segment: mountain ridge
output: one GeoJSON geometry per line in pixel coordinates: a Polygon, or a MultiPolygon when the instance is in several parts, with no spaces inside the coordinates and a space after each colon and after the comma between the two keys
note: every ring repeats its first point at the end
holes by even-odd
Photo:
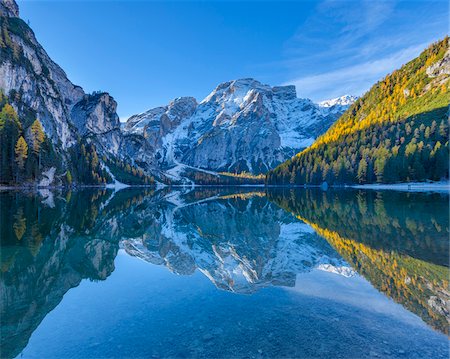
{"type": "Polygon", "coordinates": [[[162,168],[170,168],[180,163],[192,167],[220,172],[249,172],[255,174],[265,173],[279,163],[295,154],[299,150],[308,146],[336,120],[354,98],[349,96],[339,103],[322,106],[307,99],[297,98],[295,86],[269,86],[251,78],[244,78],[221,83],[199,103],[192,97],[178,97],[165,106],[160,106],[130,117],[123,126],[124,133],[144,136],[155,150],[157,161],[162,168]]]}

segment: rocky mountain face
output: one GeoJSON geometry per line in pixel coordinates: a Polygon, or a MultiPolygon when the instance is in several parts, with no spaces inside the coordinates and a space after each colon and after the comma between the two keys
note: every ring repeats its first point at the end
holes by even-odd
{"type": "Polygon", "coordinates": [[[129,118],[124,128],[124,133],[149,147],[142,151],[135,151],[134,157],[164,170],[179,166],[185,166],[220,172],[249,172],[255,174],[264,173],[308,146],[321,134],[345,111],[356,98],[347,96],[317,105],[308,99],[298,99],[294,86],[269,87],[253,79],[240,79],[221,84],[198,104],[193,97],[183,97],[175,99],[167,106],[155,108],[129,118]]]}
{"type": "Polygon", "coordinates": [[[0,44],[0,90],[7,96],[9,101],[17,112],[25,138],[29,144],[29,128],[35,119],[39,120],[47,137],[53,145],[53,149],[60,159],[62,166],[60,173],[72,168],[68,153],[70,149],[81,143],[94,143],[97,155],[106,156],[112,160],[120,159],[126,161],[126,152],[118,150],[123,146],[123,136],[120,130],[120,122],[116,111],[117,103],[108,93],[102,92],[86,94],[81,87],[73,84],[68,78],[65,72],[51,59],[43,48],[38,42],[33,32],[25,22],[18,17],[19,13],[17,5],[14,0],[0,0],[1,39],[0,44]]]}
{"type": "Polygon", "coordinates": [[[20,116],[39,118],[47,134],[55,144],[59,143],[62,148],[66,149],[75,143],[78,135],[84,135],[88,133],[94,135],[101,134],[113,127],[118,127],[119,122],[115,110],[117,105],[113,98],[106,93],[98,94],[85,94],[82,88],[71,83],[62,69],[55,63],[51,59],[36,39],[33,32],[22,20],[18,18],[19,12],[14,0],[2,0],[0,9],[2,16],[2,24],[8,25],[8,33],[13,53],[8,52],[8,48],[1,49],[0,64],[0,88],[7,94],[14,93],[12,100],[20,116]]]}
{"type": "Polygon", "coordinates": [[[19,17],[19,9],[17,5],[14,0],[2,0],[0,3],[0,13],[2,16],[15,17],[19,17]]]}
{"type": "MultiPolygon", "coordinates": [[[[141,114],[132,116],[122,128],[116,111],[117,103],[108,93],[102,92],[86,94],[82,88],[73,84],[62,69],[49,57],[27,24],[19,18],[19,10],[14,0],[0,0],[1,27],[0,50],[0,88],[19,115],[25,141],[31,144],[30,127],[36,118],[40,121],[46,136],[50,139],[61,166],[56,170],[54,178],[62,177],[68,169],[78,174],[78,180],[84,182],[89,177],[82,173],[94,173],[93,178],[88,180],[96,184],[118,180],[136,183],[131,177],[139,175],[138,183],[147,175],[155,175],[159,180],[182,181],[187,177],[186,172],[222,172],[263,174],[308,146],[334,122],[355,99],[349,96],[318,104],[306,99],[297,98],[294,86],[269,87],[253,79],[241,79],[220,84],[212,93],[199,103],[193,97],[183,97],[173,100],[169,105],[152,109],[141,114]],[[78,166],[70,162],[83,164],[78,166]]],[[[51,168],[41,168],[42,173],[51,168]]]]}

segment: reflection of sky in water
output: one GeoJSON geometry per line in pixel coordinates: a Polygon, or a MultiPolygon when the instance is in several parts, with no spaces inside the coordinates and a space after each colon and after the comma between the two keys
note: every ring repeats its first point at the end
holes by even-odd
{"type": "Polygon", "coordinates": [[[420,328],[427,328],[426,324],[418,317],[412,314],[400,305],[376,290],[373,287],[369,282],[359,275],[355,275],[351,277],[346,277],[317,270],[314,270],[306,274],[301,274],[297,275],[296,286],[292,289],[299,294],[325,299],[340,304],[351,306],[358,310],[369,310],[373,313],[382,314],[392,318],[393,320],[400,321],[411,326],[416,326],[420,328]]]}
{"type": "Polygon", "coordinates": [[[189,276],[176,276],[163,267],[152,265],[131,257],[121,251],[116,259],[116,269],[106,281],[96,282],[83,281],[79,286],[69,291],[59,305],[49,313],[31,337],[29,344],[22,354],[26,357],[167,357],[357,357],[446,358],[448,354],[448,341],[445,336],[427,327],[419,318],[374,289],[368,282],[359,276],[347,277],[318,270],[298,275],[295,288],[270,287],[262,289],[251,295],[237,294],[219,290],[199,271],[189,276]]]}

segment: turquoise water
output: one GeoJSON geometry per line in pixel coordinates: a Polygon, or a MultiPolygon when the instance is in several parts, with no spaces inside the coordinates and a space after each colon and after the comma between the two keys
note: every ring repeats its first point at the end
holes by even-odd
{"type": "Polygon", "coordinates": [[[448,358],[448,324],[448,195],[365,191],[347,191],[232,189],[209,188],[190,191],[123,190],[117,193],[105,190],[89,190],[74,192],[44,192],[35,194],[1,193],[2,274],[1,281],[1,357],[46,358],[282,358],[448,358]]]}

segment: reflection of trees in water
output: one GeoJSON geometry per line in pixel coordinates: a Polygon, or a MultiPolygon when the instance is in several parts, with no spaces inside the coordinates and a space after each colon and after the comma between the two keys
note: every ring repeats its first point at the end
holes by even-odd
{"type": "Polygon", "coordinates": [[[111,201],[105,206],[112,193],[104,190],[91,190],[78,192],[56,193],[53,207],[43,204],[39,196],[14,193],[0,193],[1,219],[1,267],[2,273],[0,283],[1,300],[0,304],[1,322],[1,358],[16,357],[26,345],[30,336],[47,314],[57,306],[67,291],[80,283],[82,279],[104,280],[114,271],[114,260],[119,247],[118,238],[107,235],[110,228],[103,219],[110,218],[126,208],[138,203],[150,192],[140,191],[140,195],[135,197],[133,193],[126,195],[126,200],[111,201]],[[99,235],[102,231],[106,235],[99,235]]]}
{"type": "Polygon", "coordinates": [[[333,246],[359,273],[365,277],[377,288],[421,317],[428,323],[437,329],[448,334],[450,292],[448,292],[448,256],[449,252],[448,243],[449,224],[448,215],[448,196],[432,194],[362,191],[341,191],[287,190],[270,192],[268,195],[271,200],[309,224],[333,246]]]}
{"type": "Polygon", "coordinates": [[[385,192],[344,190],[340,191],[293,190],[269,191],[268,198],[285,209],[329,230],[336,231],[344,237],[351,238],[375,248],[391,250],[441,265],[448,266],[449,241],[448,197],[437,194],[405,193],[392,191],[385,192]]]}

